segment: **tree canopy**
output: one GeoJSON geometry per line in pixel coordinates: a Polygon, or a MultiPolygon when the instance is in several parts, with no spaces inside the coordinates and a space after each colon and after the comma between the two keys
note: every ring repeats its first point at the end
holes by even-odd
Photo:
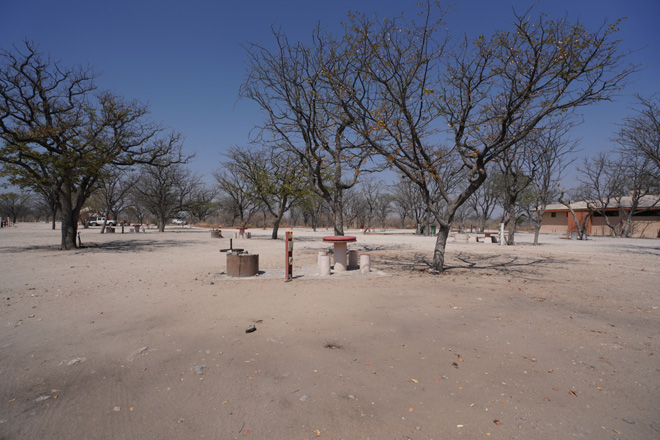
{"type": "Polygon", "coordinates": [[[351,15],[340,38],[316,30],[312,45],[293,44],[276,32],[277,48],[271,51],[255,45],[250,47],[248,79],[242,93],[259,103],[266,115],[261,132],[299,152],[309,169],[319,171],[325,165],[335,170],[335,199],[327,198],[329,202],[341,202],[341,191],[351,185],[341,185],[342,159],[359,159],[353,168],[357,177],[364,159],[377,157],[380,162],[397,171],[419,188],[428,209],[440,226],[433,259],[433,271],[443,271],[444,251],[450,227],[458,210],[485,181],[489,163],[499,160],[536,130],[580,107],[611,98],[637,66],[626,66],[616,36],[618,21],[591,30],[566,18],[552,19],[543,14],[514,14],[512,26],[470,41],[466,38],[454,40],[443,32],[444,10],[427,1],[414,21],[401,16],[380,20],[361,14],[351,15]],[[321,150],[336,161],[311,162],[321,150]]]}
{"type": "Polygon", "coordinates": [[[97,91],[95,83],[96,76],[90,68],[74,67],[70,68],[41,54],[34,43],[27,42],[21,47],[0,51],[0,138],[3,144],[0,148],[0,161],[3,173],[14,184],[43,189],[48,188],[58,196],[62,215],[62,249],[76,248],[77,223],[82,207],[99,181],[110,168],[145,163],[163,165],[184,161],[181,136],[175,133],[167,133],[163,127],[148,120],[148,106],[134,101],[127,101],[113,93],[97,91]]]}

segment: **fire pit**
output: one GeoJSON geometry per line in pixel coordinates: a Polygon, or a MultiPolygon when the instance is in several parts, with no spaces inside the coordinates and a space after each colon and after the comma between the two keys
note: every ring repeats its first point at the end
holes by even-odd
{"type": "Polygon", "coordinates": [[[258,274],[259,268],[259,254],[250,254],[243,249],[233,248],[233,242],[230,238],[230,247],[227,249],[221,249],[220,252],[227,252],[227,257],[226,264],[227,268],[226,272],[228,276],[235,277],[250,277],[258,274]]]}
{"type": "Polygon", "coordinates": [[[259,271],[259,254],[253,254],[228,252],[227,255],[227,275],[233,277],[249,277],[257,275],[259,271]]]}

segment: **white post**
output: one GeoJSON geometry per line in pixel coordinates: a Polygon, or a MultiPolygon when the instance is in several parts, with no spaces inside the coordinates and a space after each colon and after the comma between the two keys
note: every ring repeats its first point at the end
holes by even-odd
{"type": "Polygon", "coordinates": [[[504,223],[500,223],[499,234],[499,244],[502,245],[504,244],[504,223]]]}
{"type": "Polygon", "coordinates": [[[370,255],[368,254],[361,254],[360,257],[360,273],[363,274],[369,274],[370,272],[370,255]]]}
{"type": "Polygon", "coordinates": [[[320,251],[318,252],[317,263],[317,267],[320,268],[321,268],[322,261],[322,257],[326,256],[328,255],[327,251],[320,251]]]}
{"type": "Polygon", "coordinates": [[[331,272],[330,267],[330,256],[326,254],[324,255],[319,255],[319,263],[320,275],[323,276],[329,276],[331,272]]]}

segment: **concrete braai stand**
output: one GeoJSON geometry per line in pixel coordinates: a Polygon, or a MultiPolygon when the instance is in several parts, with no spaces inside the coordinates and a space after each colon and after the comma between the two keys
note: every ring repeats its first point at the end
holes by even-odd
{"type": "Polygon", "coordinates": [[[356,236],[327,236],[323,237],[323,241],[327,243],[333,243],[334,247],[334,271],[336,272],[347,271],[347,243],[352,242],[356,242],[356,236]]]}

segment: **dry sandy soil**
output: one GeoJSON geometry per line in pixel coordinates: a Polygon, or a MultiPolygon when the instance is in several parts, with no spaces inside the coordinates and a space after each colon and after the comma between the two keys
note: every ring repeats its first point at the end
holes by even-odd
{"type": "Polygon", "coordinates": [[[329,248],[320,239],[329,231],[294,230],[295,280],[283,283],[284,242],[269,240],[270,231],[254,230],[252,239],[233,243],[260,255],[260,276],[233,280],[224,275],[226,239],[211,239],[209,231],[187,227],[135,234],[99,234],[98,227],[82,231],[83,250],[58,251],[60,235],[44,224],[23,224],[0,230],[0,439],[459,439],[660,439],[660,240],[596,238],[586,242],[567,241],[555,235],[542,236],[542,246],[530,246],[531,237],[521,234],[518,247],[449,243],[447,272],[439,277],[425,273],[435,240],[410,234],[360,235],[350,248],[371,253],[372,273],[364,276],[355,271],[320,279],[316,272],[317,251],[329,248]]]}

